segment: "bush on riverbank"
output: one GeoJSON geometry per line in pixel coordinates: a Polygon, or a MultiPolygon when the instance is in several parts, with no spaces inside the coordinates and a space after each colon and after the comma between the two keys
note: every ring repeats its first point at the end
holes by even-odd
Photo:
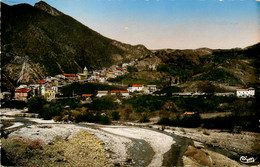
{"type": "Polygon", "coordinates": [[[5,153],[5,157],[2,157],[2,165],[9,166],[26,166],[30,167],[37,166],[41,167],[50,166],[110,166],[106,163],[108,162],[105,152],[103,149],[102,142],[93,135],[86,131],[80,131],[77,136],[71,139],[66,140],[59,138],[53,143],[51,145],[45,144],[41,141],[37,140],[33,140],[25,138],[20,138],[2,139],[2,148],[5,153]],[[98,161],[93,161],[95,159],[98,161]]]}
{"type": "Polygon", "coordinates": [[[201,119],[198,115],[186,116],[182,117],[184,118],[177,117],[176,119],[162,118],[159,120],[158,124],[172,126],[183,127],[192,128],[201,127],[209,129],[222,129],[229,130],[232,132],[238,133],[241,131],[245,131],[260,132],[260,130],[258,126],[259,124],[259,114],[253,114],[241,116],[232,114],[224,117],[218,117],[207,119],[201,119]]]}
{"type": "Polygon", "coordinates": [[[1,108],[11,108],[22,109],[26,107],[27,105],[27,103],[23,101],[11,100],[13,101],[7,101],[1,100],[1,108]]]}

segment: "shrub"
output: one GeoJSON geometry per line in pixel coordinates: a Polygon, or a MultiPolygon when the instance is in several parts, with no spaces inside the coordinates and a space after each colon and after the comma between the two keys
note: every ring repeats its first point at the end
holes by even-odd
{"type": "Polygon", "coordinates": [[[47,120],[50,119],[51,119],[55,116],[60,115],[62,111],[62,109],[60,105],[50,104],[46,104],[45,106],[44,104],[43,110],[44,112],[42,113],[42,117],[47,120]]]}
{"type": "Polygon", "coordinates": [[[147,114],[144,114],[139,121],[141,123],[145,123],[149,122],[149,120],[146,115],[147,114]]]}
{"type": "Polygon", "coordinates": [[[100,123],[103,124],[107,125],[111,123],[111,121],[109,117],[107,116],[101,116],[100,123]]]}
{"type": "Polygon", "coordinates": [[[128,72],[138,72],[137,68],[136,68],[132,66],[128,66],[127,69],[128,72]]]}
{"type": "Polygon", "coordinates": [[[90,105],[90,109],[95,110],[101,111],[102,110],[112,110],[117,108],[118,107],[118,103],[117,102],[113,102],[115,101],[115,97],[113,96],[107,96],[105,97],[97,98],[93,100],[93,101],[90,105]]]}
{"type": "Polygon", "coordinates": [[[44,99],[43,97],[37,96],[36,97],[32,97],[28,102],[27,104],[28,108],[28,112],[33,113],[39,113],[41,116],[43,113],[43,106],[47,103],[44,99]]]}
{"type": "Polygon", "coordinates": [[[112,119],[115,120],[119,120],[120,118],[119,112],[115,111],[113,112],[112,113],[112,119]]]}

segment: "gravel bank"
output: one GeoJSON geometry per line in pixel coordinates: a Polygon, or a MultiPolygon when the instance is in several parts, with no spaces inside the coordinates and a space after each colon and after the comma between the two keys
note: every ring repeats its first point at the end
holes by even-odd
{"type": "Polygon", "coordinates": [[[173,138],[167,135],[157,132],[150,130],[140,128],[130,127],[131,128],[127,127],[111,128],[107,127],[109,128],[100,128],[103,130],[114,134],[131,138],[140,139],[144,140],[149,143],[152,148],[154,152],[154,155],[152,160],[150,164],[148,165],[151,167],[157,167],[161,166],[163,161],[163,154],[170,150],[172,144],[174,144],[173,138]]]}
{"type": "Polygon", "coordinates": [[[170,133],[173,133],[177,135],[186,137],[194,140],[197,141],[215,146],[232,151],[233,151],[241,155],[246,154],[260,154],[260,134],[256,133],[248,132],[242,132],[241,134],[237,134],[233,133],[223,132],[219,130],[210,130],[206,129],[190,128],[167,127],[166,131],[170,133]]]}

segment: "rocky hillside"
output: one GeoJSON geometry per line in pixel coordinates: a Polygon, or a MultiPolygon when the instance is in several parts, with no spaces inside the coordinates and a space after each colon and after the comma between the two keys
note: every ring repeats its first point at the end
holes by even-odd
{"type": "Polygon", "coordinates": [[[259,87],[260,83],[259,79],[260,75],[259,71],[260,49],[260,43],[243,49],[238,48],[222,50],[222,49],[215,50],[207,48],[180,50],[166,49],[168,50],[155,50],[152,54],[141,57],[137,62],[138,73],[131,73],[132,77],[143,79],[151,80],[151,76],[158,81],[163,81],[167,85],[178,84],[187,91],[195,91],[200,81],[211,81],[218,86],[228,90],[237,87],[249,87],[247,86],[259,87]]]}
{"type": "Polygon", "coordinates": [[[105,37],[94,31],[67,15],[66,15],[42,1],[40,1],[33,6],[26,4],[22,4],[11,6],[1,3],[1,9],[2,55],[2,89],[4,89],[11,85],[9,83],[15,84],[18,80],[21,82],[33,82],[48,75],[53,75],[64,72],[69,73],[74,73],[81,72],[83,67],[86,66],[91,70],[109,66],[113,64],[118,64],[127,61],[133,60],[143,55],[151,53],[150,51],[141,45],[133,46],[125,44],[119,42],[105,37]]]}

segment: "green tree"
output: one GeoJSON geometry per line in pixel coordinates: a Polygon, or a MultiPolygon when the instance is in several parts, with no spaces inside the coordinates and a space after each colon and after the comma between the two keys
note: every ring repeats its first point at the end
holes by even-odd
{"type": "Polygon", "coordinates": [[[33,97],[28,101],[27,106],[28,108],[28,112],[33,113],[37,113],[41,115],[43,114],[43,106],[47,103],[46,101],[43,97],[37,96],[35,97],[33,97]]]}
{"type": "Polygon", "coordinates": [[[120,118],[119,112],[115,111],[113,112],[112,113],[112,119],[115,120],[119,120],[120,118]]]}
{"type": "Polygon", "coordinates": [[[128,66],[127,69],[128,72],[138,72],[137,68],[136,68],[132,66],[128,66]]]}
{"type": "Polygon", "coordinates": [[[199,90],[206,93],[206,94],[211,96],[214,95],[214,94],[216,90],[216,86],[210,81],[205,81],[203,82],[202,80],[198,87],[199,90]]]}

